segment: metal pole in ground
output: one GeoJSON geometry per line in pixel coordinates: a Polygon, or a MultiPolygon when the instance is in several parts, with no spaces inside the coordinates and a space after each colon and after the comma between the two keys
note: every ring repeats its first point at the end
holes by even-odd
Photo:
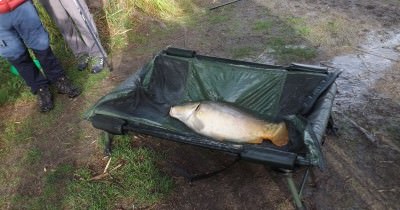
{"type": "Polygon", "coordinates": [[[227,5],[235,3],[241,0],[234,0],[226,3],[224,3],[223,4],[210,8],[210,10],[213,10],[227,5]]]}
{"type": "Polygon", "coordinates": [[[101,44],[98,36],[97,36],[93,27],[90,23],[89,21],[88,14],[86,14],[84,9],[80,2],[78,0],[74,0],[74,2],[81,16],[85,23],[85,24],[89,31],[91,35],[94,40],[96,45],[99,49],[104,59],[106,64],[109,68],[111,71],[111,65],[108,63],[107,54],[101,44]]]}

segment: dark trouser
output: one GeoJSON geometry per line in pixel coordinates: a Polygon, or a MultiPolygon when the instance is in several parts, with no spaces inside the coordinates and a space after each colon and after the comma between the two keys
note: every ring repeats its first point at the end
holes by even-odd
{"type": "Polygon", "coordinates": [[[9,60],[9,62],[15,66],[18,71],[20,75],[31,89],[34,94],[40,87],[44,86],[48,86],[48,84],[57,81],[57,79],[64,76],[64,72],[59,62],[52,52],[50,47],[45,50],[33,50],[36,57],[39,61],[47,78],[38,70],[28,52],[29,51],[25,51],[23,55],[18,58],[14,60],[9,60]]]}

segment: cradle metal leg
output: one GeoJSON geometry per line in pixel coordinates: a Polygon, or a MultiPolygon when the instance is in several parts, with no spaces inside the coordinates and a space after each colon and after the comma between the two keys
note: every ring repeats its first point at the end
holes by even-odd
{"type": "Polygon", "coordinates": [[[104,154],[107,156],[111,156],[112,150],[112,145],[113,135],[107,132],[104,132],[105,142],[104,141],[105,145],[104,154]]]}
{"type": "Polygon", "coordinates": [[[307,168],[303,176],[303,178],[300,186],[299,193],[300,199],[301,197],[305,186],[305,182],[306,183],[309,176],[310,170],[310,168],[307,168]]]}
{"type": "Polygon", "coordinates": [[[301,200],[302,195],[304,187],[309,175],[309,172],[310,168],[307,168],[304,174],[299,190],[297,188],[295,182],[294,184],[293,175],[293,171],[289,170],[285,172],[285,174],[288,185],[289,190],[293,197],[293,199],[297,209],[305,209],[305,208],[301,200]]]}
{"type": "Polygon", "coordinates": [[[330,115],[328,120],[327,129],[327,133],[330,135],[338,136],[338,130],[339,130],[337,126],[336,125],[335,121],[332,116],[333,115],[330,115]]]}

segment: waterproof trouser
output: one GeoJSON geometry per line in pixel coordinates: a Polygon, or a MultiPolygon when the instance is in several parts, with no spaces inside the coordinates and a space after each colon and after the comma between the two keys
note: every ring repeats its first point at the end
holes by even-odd
{"type": "Polygon", "coordinates": [[[65,76],[64,71],[61,65],[53,53],[50,47],[45,50],[33,50],[37,59],[38,59],[43,69],[44,74],[38,70],[27,50],[25,53],[18,58],[13,60],[9,60],[10,63],[15,66],[19,73],[21,77],[25,80],[26,84],[30,87],[32,92],[36,93],[39,88],[47,85],[48,87],[49,83],[53,83],[57,81],[61,77],[65,76]]]}
{"type": "Polygon", "coordinates": [[[52,18],[61,32],[65,40],[75,56],[78,57],[81,55],[88,55],[96,57],[100,57],[102,56],[101,52],[89,30],[87,24],[89,24],[93,30],[92,32],[99,38],[96,26],[85,1],[83,0],[77,0],[82,7],[80,8],[77,7],[75,0],[39,0],[44,7],[52,18]],[[80,13],[81,12],[85,13],[87,18],[85,22],[80,13]]]}

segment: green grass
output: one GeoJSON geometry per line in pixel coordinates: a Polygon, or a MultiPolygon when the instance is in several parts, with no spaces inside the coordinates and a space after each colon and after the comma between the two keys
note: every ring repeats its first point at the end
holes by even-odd
{"type": "MultiPolygon", "coordinates": [[[[56,101],[55,107],[51,112],[47,113],[35,113],[30,117],[24,118],[22,122],[6,121],[4,124],[4,129],[0,135],[0,155],[7,155],[12,148],[21,144],[28,144],[32,142],[32,138],[37,131],[44,130],[52,126],[57,120],[64,109],[64,104],[60,101],[56,101]]],[[[27,154],[30,155],[36,156],[34,151],[26,151],[33,154],[27,154]]]]}
{"type": "Polygon", "coordinates": [[[350,22],[342,18],[338,18],[336,19],[330,19],[320,22],[313,30],[313,37],[317,40],[322,44],[329,46],[335,47],[346,46],[350,45],[357,40],[357,31],[359,26],[352,26],[350,22]]]}
{"type": "Polygon", "coordinates": [[[283,64],[285,65],[294,62],[306,62],[316,57],[317,55],[317,51],[315,47],[309,42],[304,37],[310,33],[310,28],[306,24],[305,20],[301,18],[293,17],[288,17],[282,22],[272,22],[273,33],[271,33],[265,44],[267,49],[270,49],[270,53],[272,54],[279,64],[283,64]]]}
{"type": "Polygon", "coordinates": [[[292,27],[295,31],[297,33],[301,36],[306,37],[311,33],[311,28],[309,28],[304,19],[299,17],[288,17],[286,21],[288,25],[292,27]]]}
{"type": "MultiPolygon", "coordinates": [[[[253,45],[248,43],[244,44],[238,43],[232,46],[231,51],[232,58],[236,59],[247,58],[263,52],[270,54],[275,59],[278,64],[285,65],[294,62],[307,62],[316,57],[317,55],[317,50],[312,43],[308,41],[305,37],[311,33],[311,28],[306,23],[304,19],[296,17],[289,17],[282,19],[278,19],[274,17],[265,17],[255,21],[251,21],[251,25],[249,25],[248,29],[242,25],[235,26],[231,37],[247,36],[246,30],[252,30],[250,34],[256,37],[259,37],[265,40],[260,43],[256,43],[253,45]]],[[[230,25],[236,24],[228,22],[227,25],[232,26],[230,25]]]]}
{"type": "MultiPolygon", "coordinates": [[[[19,143],[23,143],[32,136],[34,131],[32,128],[34,124],[34,123],[31,122],[34,121],[30,118],[26,118],[23,122],[18,123],[11,121],[6,122],[4,132],[0,135],[5,142],[4,142],[8,147],[14,145],[18,145],[19,143]]],[[[5,151],[7,151],[6,148],[1,148],[5,151]]]]}
{"type": "Polygon", "coordinates": [[[231,50],[232,57],[235,59],[244,58],[249,56],[253,54],[254,53],[254,49],[253,51],[252,47],[242,47],[238,48],[235,48],[231,50]]]}
{"type": "Polygon", "coordinates": [[[36,205],[40,208],[36,209],[60,209],[60,198],[64,197],[65,190],[67,185],[72,181],[73,177],[74,166],[68,164],[64,164],[57,167],[56,170],[50,172],[45,178],[45,184],[42,196],[39,197],[36,205]]]}
{"type": "Polygon", "coordinates": [[[176,2],[177,1],[165,0],[130,0],[130,2],[134,3],[136,8],[137,8],[147,14],[157,17],[161,19],[167,19],[174,18],[178,16],[182,13],[181,9],[176,2]]]}
{"type": "Polygon", "coordinates": [[[327,16],[315,19],[289,16],[284,19],[288,26],[292,27],[297,34],[310,42],[312,45],[326,48],[325,51],[340,52],[341,50],[345,50],[346,47],[353,44],[358,43],[359,37],[357,34],[361,29],[359,24],[354,24],[346,18],[338,14],[327,14],[327,16]]]}
{"type": "Polygon", "coordinates": [[[229,18],[228,14],[224,13],[209,13],[208,19],[210,23],[214,24],[223,23],[229,20],[229,18]]]}
{"type": "Polygon", "coordinates": [[[253,27],[251,28],[255,31],[267,31],[267,32],[271,29],[273,25],[272,21],[268,20],[260,20],[255,22],[253,27]]]}
{"type": "Polygon", "coordinates": [[[62,209],[62,199],[59,199],[64,197],[66,186],[72,181],[73,177],[74,167],[69,164],[59,165],[54,171],[49,171],[47,175],[43,179],[44,186],[41,195],[18,195],[13,198],[11,202],[11,205],[17,208],[22,209],[52,209],[56,210],[58,209],[62,209]]]}
{"type": "Polygon", "coordinates": [[[25,87],[24,81],[19,77],[11,73],[10,68],[10,64],[5,60],[1,58],[0,59],[0,106],[6,104],[7,102],[11,102],[15,101],[19,98],[23,98],[25,99],[29,98],[29,89],[25,87]]]}
{"type": "Polygon", "coordinates": [[[40,160],[42,156],[42,153],[40,149],[36,148],[31,148],[28,152],[27,154],[26,161],[28,164],[33,164],[40,160]]]}
{"type": "Polygon", "coordinates": [[[268,42],[267,45],[273,50],[272,53],[279,62],[284,63],[297,62],[306,61],[314,58],[317,54],[317,52],[315,48],[313,48],[305,46],[301,46],[293,45],[292,43],[294,39],[285,39],[278,37],[273,37],[275,38],[271,38],[268,42]]]}
{"type": "Polygon", "coordinates": [[[142,23],[138,20],[138,15],[152,19],[175,23],[183,21],[184,13],[194,10],[190,0],[180,0],[176,1],[162,0],[127,0],[125,1],[107,1],[102,11],[95,15],[97,20],[96,22],[102,38],[105,42],[106,48],[113,52],[118,51],[129,45],[132,41],[136,44],[145,43],[147,40],[146,35],[137,31],[138,26],[142,23]]]}
{"type": "Polygon", "coordinates": [[[131,138],[126,136],[121,137],[117,137],[109,170],[111,170],[121,164],[121,167],[114,170],[110,176],[98,181],[91,181],[89,180],[97,174],[88,168],[81,168],[75,171],[75,179],[70,184],[66,193],[66,197],[64,201],[64,207],[68,209],[111,209],[117,204],[126,206],[126,208],[132,208],[133,205],[140,208],[154,204],[166,195],[172,188],[172,180],[158,171],[156,164],[157,159],[162,158],[154,152],[150,150],[142,148],[132,148],[131,143],[131,138]]]}

